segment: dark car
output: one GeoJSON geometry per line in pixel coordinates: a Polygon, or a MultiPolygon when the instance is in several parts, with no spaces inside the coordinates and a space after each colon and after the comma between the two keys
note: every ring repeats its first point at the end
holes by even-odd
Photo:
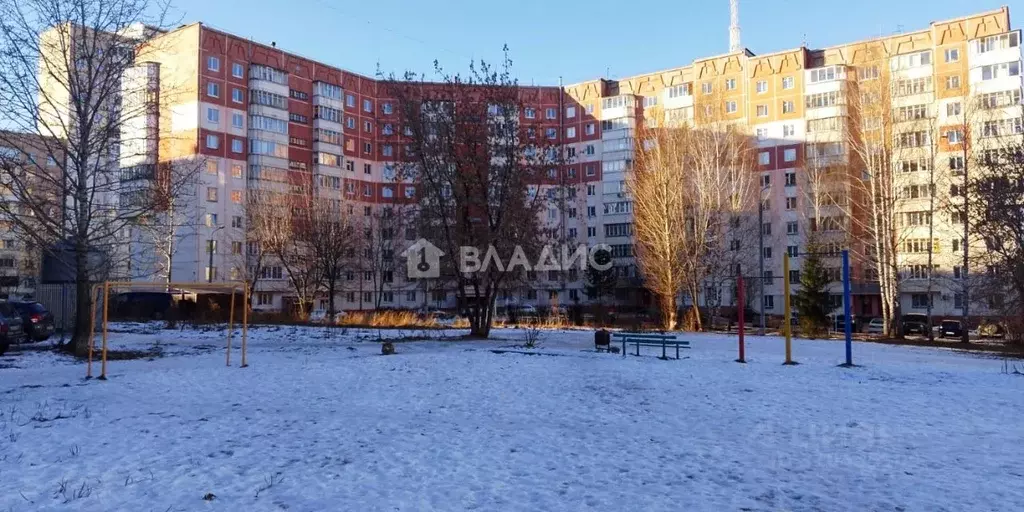
{"type": "Polygon", "coordinates": [[[909,334],[916,334],[927,335],[928,327],[928,319],[927,315],[921,314],[907,314],[902,316],[902,331],[904,335],[909,334]]]}
{"type": "Polygon", "coordinates": [[[112,301],[112,314],[121,319],[144,320],[160,320],[166,318],[173,305],[173,298],[170,293],[160,292],[127,292],[116,295],[112,301]]]}
{"type": "Polygon", "coordinates": [[[961,322],[958,320],[942,320],[940,328],[940,336],[944,338],[948,337],[951,338],[960,338],[963,334],[963,330],[961,322]]]}
{"type": "Polygon", "coordinates": [[[55,329],[53,315],[41,303],[33,301],[13,301],[9,303],[21,316],[26,336],[31,340],[36,341],[44,341],[51,337],[55,329]]]}
{"type": "Polygon", "coordinates": [[[11,344],[21,343],[25,338],[25,334],[23,328],[23,322],[19,314],[7,302],[0,302],[0,354],[4,354],[11,344]]]}

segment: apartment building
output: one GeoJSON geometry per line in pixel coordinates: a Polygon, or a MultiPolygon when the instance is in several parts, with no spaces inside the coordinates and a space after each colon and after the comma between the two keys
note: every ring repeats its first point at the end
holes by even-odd
{"type": "MultiPolygon", "coordinates": [[[[850,247],[853,254],[854,313],[867,316],[880,313],[877,279],[863,190],[871,175],[849,136],[854,127],[880,122],[893,130],[894,162],[901,171],[899,199],[901,255],[902,312],[918,312],[931,299],[936,315],[958,315],[957,255],[963,237],[956,218],[931,203],[935,278],[922,290],[921,247],[927,247],[922,200],[949,206],[957,202],[954,181],[965,165],[964,138],[980,141],[971,152],[1002,135],[1020,132],[1020,33],[1010,29],[1008,8],[933,23],[925,29],[820,49],[802,47],[760,55],[746,49],[696,59],[689,65],[632,77],[594,80],[572,85],[523,88],[527,106],[521,116],[541,123],[544,138],[562,147],[567,160],[551,179],[573,189],[568,207],[548,208],[543,220],[578,242],[610,244],[623,286],[616,300],[641,305],[646,299],[633,257],[631,200],[624,181],[634,162],[635,137],[640,123],[679,122],[701,124],[699,113],[713,101],[727,122],[745,125],[756,140],[764,219],[759,247],[766,285],[760,301],[769,315],[782,313],[784,278],[798,284],[801,256],[809,233],[819,233],[829,270],[839,280],[839,249],[850,247]],[[861,97],[884,83],[885,121],[864,114],[861,97]],[[822,190],[818,181],[822,171],[845,169],[822,190]],[[784,253],[792,260],[791,275],[782,276],[784,253]],[[984,116],[973,116],[975,105],[986,105],[984,116]]],[[[202,160],[203,170],[195,191],[193,227],[180,243],[173,270],[176,281],[236,279],[248,248],[244,237],[246,193],[310,183],[333,191],[353,215],[374,219],[401,206],[416,204],[416,185],[393,175],[400,150],[388,142],[398,123],[395,101],[377,80],[198,23],[154,36],[138,50],[162,84],[174,83],[175,97],[159,94],[159,149],[154,161],[202,160]]],[[[354,270],[347,275],[338,303],[345,310],[384,307],[454,307],[455,293],[404,279],[404,265],[390,269],[354,270]]],[[[520,289],[507,290],[499,300],[540,305],[587,303],[582,273],[538,275],[520,289]]],[[[286,307],[290,293],[283,268],[272,264],[261,274],[255,305],[268,309],[286,307]]]]}

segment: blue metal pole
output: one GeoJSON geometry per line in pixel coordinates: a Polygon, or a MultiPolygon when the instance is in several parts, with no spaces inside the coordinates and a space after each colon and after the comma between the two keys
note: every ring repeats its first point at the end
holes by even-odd
{"type": "Polygon", "coordinates": [[[842,257],[843,287],[845,330],[846,354],[846,366],[853,366],[852,357],[852,338],[851,295],[850,272],[849,254],[849,250],[842,250],[842,257]]]}

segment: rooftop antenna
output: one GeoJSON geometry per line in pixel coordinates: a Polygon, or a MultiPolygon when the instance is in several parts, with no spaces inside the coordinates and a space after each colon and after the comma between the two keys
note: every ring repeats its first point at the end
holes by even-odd
{"type": "Polygon", "coordinates": [[[739,0],[730,0],[730,24],[729,31],[730,53],[738,52],[742,51],[741,38],[741,32],[739,20],[739,0]]]}

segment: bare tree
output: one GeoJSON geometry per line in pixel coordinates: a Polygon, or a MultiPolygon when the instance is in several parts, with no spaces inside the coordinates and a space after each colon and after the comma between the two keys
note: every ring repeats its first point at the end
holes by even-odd
{"type": "Polygon", "coordinates": [[[512,74],[511,60],[507,58],[497,67],[484,63],[470,65],[469,75],[449,74],[437,66],[438,82],[429,84],[409,73],[402,79],[390,78],[385,85],[390,96],[395,97],[409,152],[403,156],[408,173],[418,184],[420,203],[420,233],[448,255],[447,268],[442,268],[442,275],[454,283],[459,302],[469,318],[471,336],[489,336],[495,299],[513,273],[492,264],[467,273],[458,264],[462,254],[475,251],[483,258],[491,250],[504,261],[510,261],[517,250],[527,251],[538,243],[540,230],[538,213],[543,201],[536,186],[544,167],[540,160],[546,140],[526,117],[522,91],[512,74]]]}
{"type": "MultiPolygon", "coordinates": [[[[694,233],[687,215],[693,205],[693,199],[686,186],[688,169],[692,164],[692,138],[696,137],[692,128],[685,126],[663,127],[643,130],[636,156],[634,171],[629,175],[628,188],[633,200],[633,214],[637,264],[644,277],[647,289],[657,296],[664,329],[674,329],[676,324],[677,299],[690,281],[687,276],[693,273],[694,262],[687,248],[695,244],[694,233]]],[[[693,304],[696,309],[696,295],[691,293],[693,304]]]]}
{"type": "Polygon", "coordinates": [[[992,148],[985,158],[976,167],[964,195],[973,199],[966,210],[975,232],[985,243],[986,251],[982,251],[978,259],[979,266],[984,265],[987,271],[979,280],[978,295],[985,298],[992,309],[1001,316],[1005,324],[1008,338],[1019,343],[1024,337],[1024,322],[1020,313],[1024,308],[1024,139],[1018,134],[1005,141],[1002,148],[992,148]]]}
{"type": "MultiPolygon", "coordinates": [[[[6,175],[17,207],[33,212],[31,226],[19,216],[10,216],[11,202],[0,207],[37,245],[49,249],[61,243],[73,252],[77,291],[75,323],[72,347],[76,353],[85,353],[90,317],[82,312],[91,311],[90,284],[101,270],[112,267],[115,258],[124,257],[124,229],[157,206],[147,195],[154,185],[160,185],[159,172],[151,152],[156,146],[156,138],[144,121],[152,112],[151,102],[121,102],[126,87],[138,82],[125,76],[152,75],[152,65],[137,66],[136,46],[163,25],[164,6],[145,0],[1,0],[0,5],[0,116],[3,124],[15,130],[40,136],[36,152],[50,156],[54,163],[42,172],[6,175]],[[35,195],[32,188],[42,183],[50,189],[62,191],[57,200],[35,195]],[[121,166],[136,169],[133,179],[122,179],[121,166]]],[[[172,92],[161,88],[160,96],[172,92]]]]}
{"type": "Polygon", "coordinates": [[[322,268],[316,258],[315,250],[309,242],[312,235],[310,190],[304,189],[296,193],[283,193],[268,191],[258,191],[261,212],[256,220],[262,224],[256,228],[261,235],[260,245],[281,266],[295,296],[297,313],[301,320],[307,317],[322,283],[322,268]]]}
{"type": "Polygon", "coordinates": [[[347,249],[352,244],[353,232],[349,216],[345,214],[346,209],[340,196],[334,195],[328,189],[319,186],[305,196],[307,202],[303,210],[306,214],[300,234],[300,239],[294,242],[307,245],[318,269],[323,288],[327,296],[327,317],[332,324],[338,310],[336,303],[336,298],[347,268],[347,249]]]}

